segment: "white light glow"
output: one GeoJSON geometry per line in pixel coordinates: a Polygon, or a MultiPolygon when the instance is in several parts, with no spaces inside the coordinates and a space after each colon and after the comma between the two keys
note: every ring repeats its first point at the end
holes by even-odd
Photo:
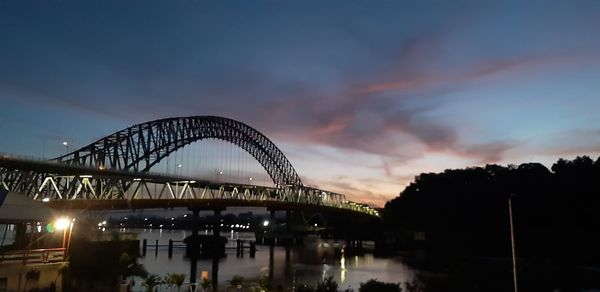
{"type": "Polygon", "coordinates": [[[57,219],[54,224],[55,229],[61,231],[59,230],[64,230],[69,226],[70,222],[69,218],[63,217],[58,219],[57,219]]]}

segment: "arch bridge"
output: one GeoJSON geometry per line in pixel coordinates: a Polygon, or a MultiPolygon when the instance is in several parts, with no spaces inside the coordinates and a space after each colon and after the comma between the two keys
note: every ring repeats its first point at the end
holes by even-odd
{"type": "Polygon", "coordinates": [[[243,123],[227,118],[212,116],[195,116],[156,120],[132,126],[100,139],[82,148],[51,160],[37,160],[6,155],[0,156],[0,187],[10,191],[22,193],[36,200],[46,201],[52,207],[70,209],[133,209],[178,207],[221,208],[237,206],[264,207],[281,210],[312,210],[334,212],[342,212],[379,217],[379,213],[369,206],[349,201],[341,194],[304,186],[298,174],[280,149],[262,133],[243,123]],[[217,139],[229,142],[244,150],[260,163],[273,182],[273,187],[234,183],[221,183],[190,177],[153,173],[149,170],[172,153],[192,143],[204,139],[217,139]]]}

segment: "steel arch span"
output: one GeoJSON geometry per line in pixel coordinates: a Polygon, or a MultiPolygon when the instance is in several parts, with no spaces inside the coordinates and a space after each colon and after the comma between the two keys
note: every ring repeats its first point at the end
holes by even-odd
{"type": "Polygon", "coordinates": [[[54,159],[55,161],[72,165],[95,167],[102,169],[111,169],[123,171],[146,172],[171,153],[193,142],[211,138],[223,140],[232,143],[245,150],[259,162],[269,175],[276,186],[288,186],[303,187],[302,181],[289,161],[278,147],[264,135],[255,129],[241,122],[222,117],[212,116],[192,116],[161,119],[135,125],[112,134],[96,141],[78,150],[54,159]]]}

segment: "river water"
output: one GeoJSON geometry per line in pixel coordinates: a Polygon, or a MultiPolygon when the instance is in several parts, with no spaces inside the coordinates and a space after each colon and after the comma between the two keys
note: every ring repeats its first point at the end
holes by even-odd
{"type": "MultiPolygon", "coordinates": [[[[324,240],[308,238],[303,246],[291,247],[289,260],[287,264],[285,247],[276,246],[274,250],[274,281],[289,284],[298,284],[305,283],[312,286],[326,277],[332,276],[341,289],[351,288],[357,291],[360,283],[372,279],[377,279],[381,281],[398,283],[412,280],[415,275],[415,271],[395,258],[380,258],[368,253],[363,255],[351,256],[344,255],[342,251],[343,241],[324,240]]],[[[169,273],[181,273],[189,275],[185,282],[189,281],[190,261],[185,258],[185,248],[174,248],[172,258],[168,258],[167,246],[159,247],[156,255],[153,246],[158,239],[160,245],[167,245],[169,240],[180,241],[190,235],[190,231],[150,229],[123,229],[120,231],[137,233],[140,240],[147,239],[148,245],[147,254],[140,262],[144,264],[149,273],[163,276],[169,273]]],[[[226,284],[233,276],[238,275],[242,276],[246,279],[258,279],[269,275],[269,246],[258,245],[255,258],[250,258],[247,249],[242,258],[236,255],[235,245],[237,239],[254,240],[254,233],[225,232],[220,234],[228,239],[227,256],[219,260],[219,269],[218,280],[221,285],[226,284]]],[[[207,271],[210,277],[212,266],[212,259],[200,260],[198,262],[198,272],[207,271]]],[[[207,230],[199,232],[210,234],[207,230]]]]}

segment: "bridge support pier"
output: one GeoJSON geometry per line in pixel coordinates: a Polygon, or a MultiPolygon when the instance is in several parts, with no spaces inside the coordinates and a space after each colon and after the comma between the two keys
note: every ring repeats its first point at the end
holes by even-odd
{"type": "Polygon", "coordinates": [[[251,241],[250,244],[249,248],[249,252],[250,258],[255,258],[256,248],[256,241],[251,241]]]}
{"type": "Polygon", "coordinates": [[[144,257],[146,256],[147,248],[147,239],[143,239],[142,246],[142,256],[144,257]]]}

